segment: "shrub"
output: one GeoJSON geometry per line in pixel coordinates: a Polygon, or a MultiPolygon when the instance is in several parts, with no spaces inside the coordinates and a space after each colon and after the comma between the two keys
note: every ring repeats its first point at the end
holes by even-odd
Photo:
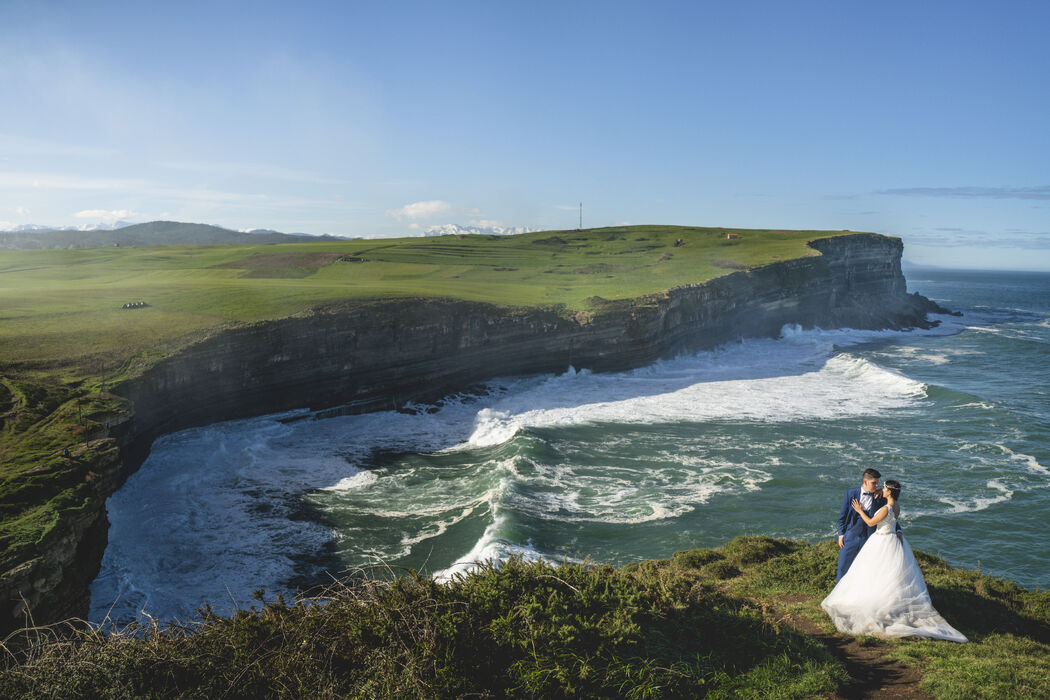
{"type": "Polygon", "coordinates": [[[738,536],[725,545],[722,549],[724,556],[742,565],[759,563],[767,560],[793,551],[798,548],[798,544],[787,539],[776,539],[764,536],[738,536]]]}
{"type": "Polygon", "coordinates": [[[672,556],[672,562],[677,566],[684,569],[693,568],[697,569],[710,562],[723,559],[723,555],[718,551],[711,549],[694,549],[675,552],[672,556]]]}
{"type": "Polygon", "coordinates": [[[742,572],[731,562],[723,559],[710,562],[702,567],[701,572],[705,577],[723,580],[739,576],[742,572]]]}

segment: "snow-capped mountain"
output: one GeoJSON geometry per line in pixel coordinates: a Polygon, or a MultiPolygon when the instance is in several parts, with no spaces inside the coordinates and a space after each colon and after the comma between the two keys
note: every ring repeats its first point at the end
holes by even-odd
{"type": "Polygon", "coordinates": [[[82,231],[96,231],[117,230],[134,224],[132,222],[121,220],[111,223],[82,224],[74,228],[75,230],[82,231]]]}
{"type": "Polygon", "coordinates": [[[3,232],[9,232],[22,233],[49,230],[54,230],[55,227],[46,226],[31,224],[22,224],[24,225],[13,226],[6,228],[0,229],[3,232]]]}
{"type": "Polygon", "coordinates": [[[0,232],[15,233],[29,233],[47,231],[106,231],[115,230],[132,225],[132,222],[124,221],[116,221],[118,222],[108,223],[103,222],[92,224],[82,224],[75,226],[54,226],[31,224],[24,224],[0,229],[0,232]]]}
{"type": "Polygon", "coordinates": [[[508,235],[526,233],[539,230],[523,226],[514,227],[498,226],[459,225],[449,224],[427,226],[423,231],[422,236],[434,236],[468,234],[493,235],[508,235]]]}

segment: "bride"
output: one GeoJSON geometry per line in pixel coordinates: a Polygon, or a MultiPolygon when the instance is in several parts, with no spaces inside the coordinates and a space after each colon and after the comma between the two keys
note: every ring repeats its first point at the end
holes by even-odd
{"type": "Polygon", "coordinates": [[[839,631],[851,634],[861,634],[889,637],[919,636],[961,642],[968,641],[965,636],[949,625],[933,606],[923,577],[909,544],[894,532],[899,509],[897,502],[901,488],[898,481],[886,480],[883,495],[889,501],[869,518],[864,512],[858,500],[853,499],[852,506],[868,526],[876,526],[876,530],[868,538],[847,572],[821,604],[839,631]]]}

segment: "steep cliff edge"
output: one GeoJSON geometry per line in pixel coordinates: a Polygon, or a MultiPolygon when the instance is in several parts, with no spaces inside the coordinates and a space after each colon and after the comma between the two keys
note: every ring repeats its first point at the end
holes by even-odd
{"type": "Polygon", "coordinates": [[[822,254],[731,273],[702,284],[628,300],[592,299],[589,311],[566,313],[557,309],[513,308],[473,302],[433,299],[390,299],[325,306],[305,315],[225,330],[159,362],[113,391],[127,400],[128,413],[110,417],[107,432],[92,448],[86,469],[97,475],[77,516],[52,528],[55,543],[46,554],[8,568],[0,580],[0,596],[7,602],[0,629],[22,624],[26,604],[39,622],[87,612],[88,585],[98,571],[106,541],[105,499],[143,462],[154,439],[163,434],[198,425],[304,407],[361,412],[391,408],[409,401],[427,401],[496,376],[560,371],[571,365],[596,371],[627,369],[684,351],[708,348],[742,337],[775,336],[786,323],[810,327],[903,328],[929,325],[925,314],[944,310],[919,295],[907,295],[900,267],[902,241],[867,233],[823,238],[810,244],[822,254]]]}
{"type": "Polygon", "coordinates": [[[925,298],[907,294],[900,266],[901,240],[868,233],[819,240],[811,244],[823,254],[729,274],[703,284],[634,299],[611,301],[593,298],[591,311],[566,314],[553,309],[517,308],[452,300],[420,299],[385,300],[322,308],[309,315],[262,323],[223,332],[155,365],[142,376],[115,389],[132,402],[134,414],[120,437],[127,444],[196,425],[304,407],[316,409],[351,403],[349,410],[368,411],[436,398],[491,377],[563,370],[570,365],[605,372],[636,367],[682,351],[709,348],[742,337],[774,336],[789,322],[808,327],[903,328],[929,325],[925,314],[939,309],[925,298]]]}

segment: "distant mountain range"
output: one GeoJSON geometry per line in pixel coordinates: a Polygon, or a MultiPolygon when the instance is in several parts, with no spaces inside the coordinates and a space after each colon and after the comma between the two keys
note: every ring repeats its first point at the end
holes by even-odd
{"type": "MultiPolygon", "coordinates": [[[[83,225],[75,228],[58,228],[29,224],[22,225],[0,232],[0,250],[85,248],[115,246],[129,247],[186,244],[192,245],[213,244],[248,244],[301,242],[305,240],[352,240],[356,238],[327,235],[318,236],[302,233],[283,233],[269,229],[233,230],[211,225],[165,221],[135,224],[119,221],[112,224],[83,225]]],[[[434,236],[466,234],[483,235],[508,235],[532,232],[537,229],[522,226],[476,225],[443,224],[428,226],[415,235],[434,236]]]]}
{"type": "Polygon", "coordinates": [[[15,226],[10,228],[0,229],[0,233],[28,233],[60,230],[65,231],[88,231],[113,230],[132,225],[132,223],[127,221],[117,221],[113,223],[84,224],[77,226],[70,226],[59,228],[52,226],[33,224],[26,224],[15,226]]]}
{"type": "Polygon", "coordinates": [[[211,225],[163,221],[157,221],[141,224],[114,224],[112,229],[102,225],[96,228],[66,229],[52,229],[30,225],[6,232],[0,232],[0,250],[84,248],[114,246],[126,247],[183,244],[245,244],[301,242],[305,239],[312,240],[346,240],[335,236],[310,236],[306,234],[288,234],[265,230],[245,231],[235,231],[211,225]]]}

